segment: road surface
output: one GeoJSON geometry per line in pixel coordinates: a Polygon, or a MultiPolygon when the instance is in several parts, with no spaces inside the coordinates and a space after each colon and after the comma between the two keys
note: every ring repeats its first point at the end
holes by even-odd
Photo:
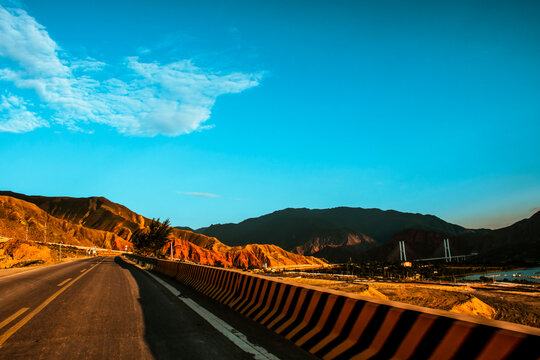
{"type": "Polygon", "coordinates": [[[227,307],[172,281],[155,274],[150,274],[119,257],[93,258],[38,268],[23,272],[5,275],[0,270],[0,359],[254,359],[314,359],[311,355],[260,325],[235,313],[227,307]]]}

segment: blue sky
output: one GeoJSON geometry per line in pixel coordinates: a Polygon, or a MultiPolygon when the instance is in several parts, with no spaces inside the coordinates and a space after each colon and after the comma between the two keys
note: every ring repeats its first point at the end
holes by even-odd
{"type": "Polygon", "coordinates": [[[432,214],[467,227],[501,227],[540,211],[540,55],[540,3],[533,1],[422,1],[416,2],[368,1],[195,1],[0,1],[0,188],[28,194],[106,197],[148,217],[170,218],[174,224],[196,227],[238,221],[288,207],[325,208],[339,206],[371,207],[432,214]]]}

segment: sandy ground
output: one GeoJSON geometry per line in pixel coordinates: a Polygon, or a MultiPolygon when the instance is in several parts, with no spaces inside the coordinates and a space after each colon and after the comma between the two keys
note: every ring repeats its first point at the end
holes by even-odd
{"type": "MultiPolygon", "coordinates": [[[[56,250],[52,250],[46,246],[39,245],[28,241],[11,240],[0,242],[0,275],[20,272],[38,266],[60,263],[59,255],[56,250]]],[[[62,262],[75,260],[86,256],[68,251],[62,253],[62,262]]]]}
{"type": "Polygon", "coordinates": [[[502,286],[487,286],[478,284],[450,285],[444,285],[420,283],[366,282],[358,282],[292,277],[287,277],[282,279],[294,282],[354,293],[360,295],[392,300],[420,306],[451,311],[491,319],[502,320],[535,327],[540,327],[540,286],[524,286],[520,285],[502,286]]]}

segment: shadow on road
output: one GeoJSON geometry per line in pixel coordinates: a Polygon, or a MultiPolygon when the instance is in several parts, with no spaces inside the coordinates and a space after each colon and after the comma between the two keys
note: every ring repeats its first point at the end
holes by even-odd
{"type": "Polygon", "coordinates": [[[125,261],[120,256],[113,259],[117,265],[129,272],[137,284],[139,296],[138,301],[142,310],[144,322],[144,332],[145,340],[154,358],[159,359],[251,359],[249,355],[241,350],[220,334],[204,320],[141,270],[125,261]]]}

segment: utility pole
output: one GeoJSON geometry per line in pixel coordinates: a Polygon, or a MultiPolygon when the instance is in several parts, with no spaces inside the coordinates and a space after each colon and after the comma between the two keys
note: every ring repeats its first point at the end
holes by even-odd
{"type": "Polygon", "coordinates": [[[46,238],[47,226],[47,217],[45,220],[44,236],[44,241],[46,244],[47,240],[46,238]]]}
{"type": "Polygon", "coordinates": [[[173,261],[173,241],[171,241],[170,250],[171,261],[173,261]]]}
{"type": "Polygon", "coordinates": [[[26,225],[26,235],[25,238],[27,242],[28,240],[28,222],[26,225]]]}
{"type": "Polygon", "coordinates": [[[60,259],[62,259],[61,250],[62,242],[60,242],[59,245],[59,262],[63,261],[60,259]]]}

